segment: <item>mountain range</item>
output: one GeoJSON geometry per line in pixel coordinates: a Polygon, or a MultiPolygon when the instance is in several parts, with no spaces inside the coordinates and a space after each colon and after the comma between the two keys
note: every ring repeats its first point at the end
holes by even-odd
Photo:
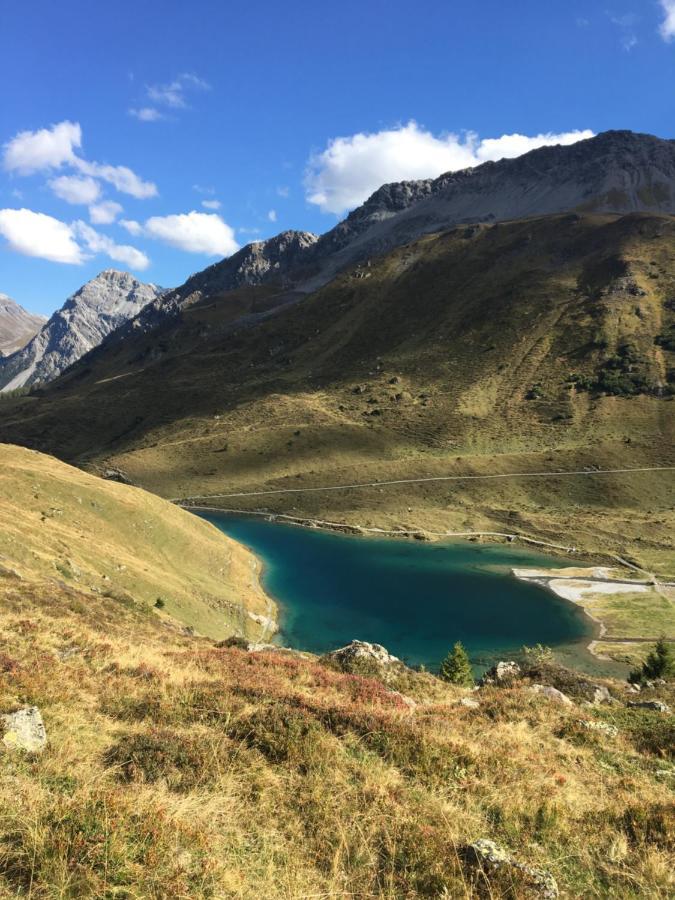
{"type": "Polygon", "coordinates": [[[128,273],[110,269],[102,272],[67,299],[63,306],[39,327],[38,333],[13,353],[0,360],[0,389],[5,391],[51,381],[122,324],[137,315],[142,308],[161,294],[163,289],[151,284],[143,284],[128,273]]]}
{"type": "Polygon", "coordinates": [[[430,181],[386,185],[326,235],[290,232],[251,245],[189,279],[183,286],[156,297],[55,382],[7,408],[0,426],[0,439],[41,449],[97,470],[114,465],[135,482],[168,497],[210,497],[210,504],[269,510],[350,523],[466,530],[520,528],[556,539],[569,528],[580,546],[631,553],[648,565],[671,541],[673,496],[660,471],[630,477],[607,476],[601,488],[593,478],[461,482],[461,475],[672,465],[675,284],[675,142],[627,132],[610,132],[569,147],[553,147],[430,181]],[[354,483],[372,486],[327,494],[304,489],[354,483]],[[417,479],[457,476],[458,482],[429,484],[417,479]],[[259,490],[281,492],[250,497],[230,496],[259,490]]]}
{"type": "Polygon", "coordinates": [[[46,321],[46,317],[29,313],[22,307],[8,296],[0,293],[0,358],[11,354],[21,349],[39,330],[46,321]]]}

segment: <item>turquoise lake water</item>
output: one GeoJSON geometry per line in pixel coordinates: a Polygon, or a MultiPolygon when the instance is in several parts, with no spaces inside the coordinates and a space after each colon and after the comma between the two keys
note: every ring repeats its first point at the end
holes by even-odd
{"type": "Polygon", "coordinates": [[[521,582],[510,574],[511,567],[566,565],[563,561],[511,545],[487,545],[468,542],[428,543],[398,539],[363,538],[271,522],[261,518],[205,512],[200,514],[230,536],[251,548],[264,564],[263,582],[266,590],[279,605],[281,631],[275,640],[286,646],[321,653],[343,646],[354,638],[379,643],[411,665],[422,664],[434,670],[455,641],[461,640],[477,669],[524,646],[539,643],[554,647],[568,662],[591,661],[585,647],[593,633],[592,623],[578,608],[541,587],[521,582]]]}

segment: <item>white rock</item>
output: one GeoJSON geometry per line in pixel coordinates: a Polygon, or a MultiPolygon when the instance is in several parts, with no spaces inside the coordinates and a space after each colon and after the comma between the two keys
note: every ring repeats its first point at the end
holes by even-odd
{"type": "Polygon", "coordinates": [[[1,717],[4,728],[3,744],[10,749],[19,749],[31,753],[41,753],[47,745],[47,737],[45,728],[39,708],[33,706],[24,708],[10,714],[6,714],[1,717]]]}

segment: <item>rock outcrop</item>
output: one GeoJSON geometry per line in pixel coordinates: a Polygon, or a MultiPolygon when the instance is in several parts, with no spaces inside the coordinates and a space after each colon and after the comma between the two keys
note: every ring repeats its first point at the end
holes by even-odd
{"type": "Polygon", "coordinates": [[[481,686],[494,684],[501,685],[507,685],[512,683],[522,676],[522,671],[520,665],[514,661],[499,661],[486,672],[480,681],[481,686]]]}
{"type": "Polygon", "coordinates": [[[335,665],[343,671],[356,674],[387,674],[388,671],[403,667],[404,665],[398,658],[394,656],[382,645],[358,640],[353,640],[347,645],[325,655],[324,659],[335,665]]]}
{"type": "Polygon", "coordinates": [[[550,872],[525,864],[517,860],[507,851],[491,840],[482,838],[477,840],[466,848],[465,855],[469,861],[479,868],[488,876],[504,870],[512,872],[522,877],[523,887],[527,894],[518,892],[518,896],[536,896],[544,900],[556,900],[559,895],[559,889],[555,878],[550,872]]]}

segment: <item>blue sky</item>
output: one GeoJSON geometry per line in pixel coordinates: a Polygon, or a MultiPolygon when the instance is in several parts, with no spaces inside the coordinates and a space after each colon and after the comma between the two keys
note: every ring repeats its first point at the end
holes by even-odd
{"type": "Polygon", "coordinates": [[[470,4],[448,0],[359,0],[240,4],[199,0],[119,0],[114,4],[75,0],[33,0],[31,4],[4,3],[0,32],[0,145],[0,289],[31,310],[50,313],[74,290],[105,267],[129,269],[143,279],[170,287],[244,244],[290,227],[323,232],[384,181],[427,176],[523,151],[546,141],[575,140],[581,132],[623,127],[675,138],[675,0],[630,0],[614,3],[562,0],[487,0],[470,4]]]}

